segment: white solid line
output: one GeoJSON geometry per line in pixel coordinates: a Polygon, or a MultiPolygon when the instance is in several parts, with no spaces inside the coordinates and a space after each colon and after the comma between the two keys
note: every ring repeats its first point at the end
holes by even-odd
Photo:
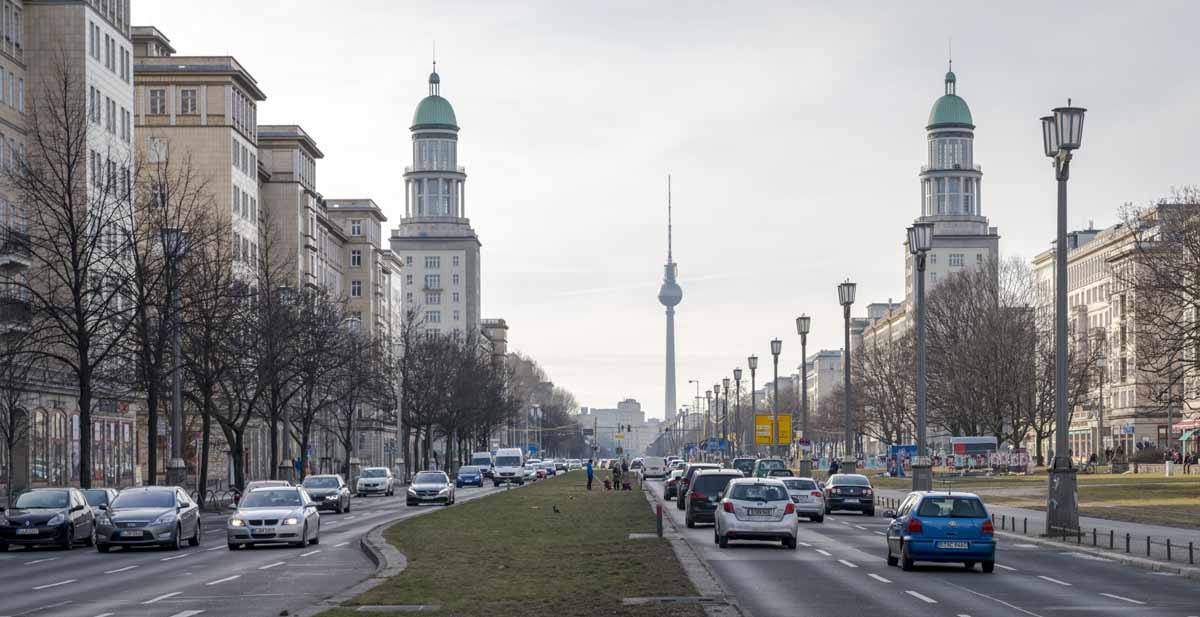
{"type": "Polygon", "coordinates": [[[241,575],[234,575],[216,580],[206,583],[206,586],[210,586],[234,580],[240,578],[241,575]]]}
{"type": "Polygon", "coordinates": [[[162,562],[174,560],[186,557],[190,555],[192,553],[186,553],[179,555],[160,559],[160,561],[164,561],[162,562]]]}
{"type": "Polygon", "coordinates": [[[53,561],[59,559],[57,556],[52,558],[48,558],[38,559],[33,561],[27,562],[23,565],[32,565],[45,562],[53,561]]]}
{"type": "Polygon", "coordinates": [[[115,614],[113,613],[104,613],[100,614],[95,616],[96,617],[110,617],[115,614]]]}
{"type": "Polygon", "coordinates": [[[150,600],[142,602],[143,605],[153,604],[165,599],[176,596],[181,594],[183,592],[173,592],[171,593],[165,594],[154,598],[150,600]]]}
{"type": "Polygon", "coordinates": [[[874,533],[881,536],[886,536],[886,532],[876,531],[874,533]]]}
{"type": "Polygon", "coordinates": [[[958,614],[957,617],[971,617],[970,615],[966,614],[958,614]]]}
{"type": "Polygon", "coordinates": [[[839,563],[851,568],[856,568],[859,567],[855,564],[849,561],[842,559],[838,559],[839,563]]]}
{"type": "Polygon", "coordinates": [[[813,546],[809,543],[803,542],[799,542],[800,545],[806,547],[810,547],[813,546]]]}
{"type": "Polygon", "coordinates": [[[177,613],[170,617],[192,617],[200,614],[206,612],[203,610],[194,610],[188,610],[177,613]]]}
{"type": "Polygon", "coordinates": [[[277,562],[263,566],[257,569],[264,570],[265,570],[273,568],[285,564],[285,562],[277,562]]]}
{"type": "Polygon", "coordinates": [[[216,547],[205,549],[205,552],[217,551],[218,550],[227,549],[227,547],[217,546],[216,547]]]}
{"type": "Polygon", "coordinates": [[[925,602],[930,604],[937,603],[937,601],[933,599],[918,592],[911,590],[906,590],[906,593],[925,602]]]}
{"type": "Polygon", "coordinates": [[[105,570],[104,574],[113,574],[123,572],[134,569],[141,566],[135,565],[131,565],[122,568],[106,571],[105,570]]]}
{"type": "Polygon", "coordinates": [[[831,556],[831,553],[821,549],[815,549],[816,551],[817,552],[825,556],[831,556]]]}
{"type": "Polygon", "coordinates": [[[54,583],[38,586],[31,588],[34,590],[41,590],[55,587],[72,583],[77,581],[77,579],[70,579],[54,583]]]}
{"type": "Polygon", "coordinates": [[[879,575],[872,573],[868,573],[868,576],[880,582],[885,583],[891,583],[890,580],[879,575]]]}
{"type": "Polygon", "coordinates": [[[1044,617],[1037,613],[1027,610],[989,595],[978,592],[966,587],[947,581],[946,584],[964,591],[979,597],[985,598],[1031,617],[1044,617]]]}
{"type": "Polygon", "coordinates": [[[307,552],[300,555],[301,557],[305,557],[318,553],[322,551],[319,549],[311,551],[307,552]]]}
{"type": "Polygon", "coordinates": [[[336,548],[342,547],[347,545],[350,543],[348,542],[344,542],[333,546],[336,548]]]}
{"type": "Polygon", "coordinates": [[[1146,602],[1141,601],[1117,595],[1106,593],[1100,593],[1100,595],[1111,598],[1116,599],[1135,604],[1141,605],[1145,605],[1146,602]]]}
{"type": "Polygon", "coordinates": [[[856,528],[860,530],[867,530],[867,528],[863,526],[859,525],[855,524],[857,525],[852,525],[856,528]]]}
{"type": "Polygon", "coordinates": [[[1008,571],[1017,571],[1017,569],[1013,567],[1001,564],[995,564],[995,566],[1008,571]]]}
{"type": "Polygon", "coordinates": [[[1060,585],[1065,586],[1072,586],[1072,584],[1067,582],[1043,575],[1039,575],[1038,578],[1060,585]]]}

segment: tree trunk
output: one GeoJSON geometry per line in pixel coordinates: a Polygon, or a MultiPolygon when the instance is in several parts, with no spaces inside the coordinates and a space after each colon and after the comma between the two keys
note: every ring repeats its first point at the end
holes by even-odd
{"type": "Polygon", "coordinates": [[[79,464],[80,488],[87,489],[92,487],[92,431],[91,408],[92,392],[90,368],[85,363],[90,360],[86,357],[87,345],[81,345],[80,354],[82,361],[83,368],[79,373],[79,395],[80,453],[79,464]]]}
{"type": "Polygon", "coordinates": [[[305,423],[300,435],[300,451],[301,467],[298,479],[298,482],[303,480],[307,472],[309,460],[308,453],[308,449],[310,437],[311,423],[305,423]]]}
{"type": "Polygon", "coordinates": [[[197,490],[201,507],[205,506],[205,499],[207,492],[207,488],[209,464],[211,426],[211,414],[206,401],[202,409],[202,437],[201,456],[197,490]]]}
{"type": "Polygon", "coordinates": [[[269,478],[273,480],[278,480],[278,466],[280,461],[279,454],[278,425],[278,418],[272,414],[269,423],[270,432],[269,452],[270,450],[269,478]]]}
{"type": "Polygon", "coordinates": [[[147,441],[149,455],[147,462],[147,485],[157,485],[157,468],[158,414],[159,394],[157,386],[151,381],[147,386],[147,430],[148,434],[147,441]]]}

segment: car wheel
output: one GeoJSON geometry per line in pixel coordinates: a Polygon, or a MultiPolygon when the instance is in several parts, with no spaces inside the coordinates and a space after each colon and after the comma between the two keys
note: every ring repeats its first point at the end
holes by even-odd
{"type": "Polygon", "coordinates": [[[865,511],[864,513],[866,516],[873,517],[875,516],[875,511],[872,507],[872,509],[865,511]]]}
{"type": "Polygon", "coordinates": [[[345,508],[344,507],[344,512],[349,513],[351,512],[351,500],[347,497],[347,502],[345,508]]]}
{"type": "Polygon", "coordinates": [[[723,535],[718,537],[718,544],[719,548],[724,549],[729,547],[729,541],[727,537],[723,535]]]}
{"type": "Polygon", "coordinates": [[[343,513],[343,509],[341,504],[341,500],[340,499],[336,502],[335,506],[334,511],[337,515],[343,513]]]}
{"type": "Polygon", "coordinates": [[[695,526],[695,521],[689,516],[685,516],[685,523],[686,527],[690,528],[694,528],[695,526]]]}
{"type": "Polygon", "coordinates": [[[677,509],[681,511],[685,509],[684,506],[683,502],[679,500],[676,500],[676,505],[677,509]]]}
{"type": "Polygon", "coordinates": [[[103,553],[108,553],[111,548],[108,544],[101,543],[97,542],[96,547],[97,551],[103,553]]]}
{"type": "Polygon", "coordinates": [[[416,505],[416,503],[410,500],[409,500],[407,501],[406,502],[406,506],[412,507],[416,505]]]}
{"type": "Polygon", "coordinates": [[[63,540],[59,545],[61,549],[70,550],[73,548],[75,535],[75,530],[73,526],[68,526],[63,540]]]}
{"type": "Polygon", "coordinates": [[[302,530],[301,539],[298,541],[290,544],[294,548],[304,548],[308,543],[308,527],[306,521],[302,530]]]}
{"type": "Polygon", "coordinates": [[[714,525],[714,535],[713,533],[714,544],[718,544],[719,546],[719,535],[714,525]]]}
{"type": "Polygon", "coordinates": [[[913,570],[914,566],[914,560],[909,555],[907,547],[905,546],[901,548],[900,562],[902,570],[907,571],[913,570]]]}
{"type": "Polygon", "coordinates": [[[993,573],[995,568],[995,561],[983,561],[982,564],[982,571],[985,573],[993,573]]]}
{"type": "Polygon", "coordinates": [[[182,531],[181,526],[177,524],[175,532],[173,535],[173,541],[167,546],[172,550],[180,550],[182,547],[182,537],[181,539],[182,531]]]}
{"type": "Polygon", "coordinates": [[[788,538],[785,544],[786,548],[794,550],[798,548],[798,543],[796,538],[788,538]]]}
{"type": "Polygon", "coordinates": [[[823,523],[824,521],[824,514],[820,514],[813,517],[812,516],[812,520],[817,523],[823,523]]]}
{"type": "Polygon", "coordinates": [[[975,565],[975,561],[964,561],[963,564],[966,569],[973,569],[975,565]]]}
{"type": "Polygon", "coordinates": [[[9,545],[4,543],[0,543],[0,553],[4,553],[9,551],[8,550],[9,545]]]}
{"type": "Polygon", "coordinates": [[[95,545],[96,541],[96,535],[94,523],[91,531],[88,535],[84,540],[84,547],[91,547],[95,545]]]}
{"type": "Polygon", "coordinates": [[[196,547],[201,544],[202,536],[202,527],[201,522],[197,519],[196,525],[196,529],[193,537],[188,540],[189,546],[196,547]]]}
{"type": "Polygon", "coordinates": [[[233,551],[240,550],[241,546],[235,543],[227,543],[228,550],[233,551]]]}
{"type": "Polygon", "coordinates": [[[831,514],[832,511],[830,507],[828,506],[826,506],[824,510],[824,513],[827,514],[831,514]]]}
{"type": "Polygon", "coordinates": [[[318,545],[320,540],[319,536],[320,530],[320,525],[318,520],[317,528],[313,538],[309,542],[310,545],[318,545]]]}

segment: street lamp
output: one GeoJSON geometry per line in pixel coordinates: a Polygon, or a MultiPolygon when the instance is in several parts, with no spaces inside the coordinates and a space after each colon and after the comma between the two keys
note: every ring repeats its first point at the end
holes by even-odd
{"type": "MultiPolygon", "coordinates": [[[[181,328],[179,298],[177,279],[178,262],[186,256],[188,237],[180,228],[166,227],[161,230],[161,240],[164,255],[167,261],[167,269],[173,327],[172,408],[172,427],[171,458],[167,464],[167,484],[174,486],[183,486],[186,481],[186,464],[183,458],[183,452],[181,366],[181,328]]],[[[151,477],[151,485],[155,481],[151,477]]]]}
{"type": "Polygon", "coordinates": [[[1057,184],[1056,282],[1055,289],[1055,361],[1056,365],[1055,386],[1055,455],[1049,475],[1046,527],[1046,534],[1061,533],[1079,528],[1076,470],[1072,467],[1068,446],[1069,419],[1067,401],[1068,376],[1067,323],[1067,187],[1072,151],[1080,148],[1085,109],[1072,106],[1068,98],[1068,106],[1055,108],[1050,116],[1042,117],[1044,155],[1053,159],[1057,184]]]}
{"type": "Polygon", "coordinates": [[[925,283],[926,259],[928,251],[932,248],[934,224],[921,222],[908,227],[908,243],[910,252],[914,257],[916,268],[916,368],[917,454],[912,463],[912,486],[914,491],[925,491],[932,490],[932,479],[931,462],[926,451],[927,429],[926,424],[927,400],[926,347],[926,316],[925,283]]]}
{"type": "Polygon", "coordinates": [[[851,415],[852,390],[851,381],[850,321],[851,307],[855,300],[856,284],[848,280],[838,285],[839,302],[843,306],[844,318],[844,352],[843,356],[844,372],[844,411],[845,449],[842,463],[839,468],[840,473],[853,473],[856,465],[856,459],[854,455],[854,444],[851,415]]]}
{"type": "Polygon", "coordinates": [[[706,442],[709,437],[709,429],[711,420],[712,398],[713,393],[712,390],[706,390],[705,393],[706,405],[705,410],[704,425],[702,433],[703,442],[706,442]]]}
{"type": "Polygon", "coordinates": [[[719,440],[720,413],[721,407],[721,384],[719,383],[713,385],[714,399],[713,423],[712,428],[712,436],[717,438],[719,440]]]}
{"type": "Polygon", "coordinates": [[[776,338],[770,342],[770,348],[773,356],[774,372],[772,416],[772,443],[770,449],[774,453],[779,442],[778,427],[778,404],[779,400],[778,383],[778,365],[782,342],[780,339],[776,338]]]}
{"type": "Polygon", "coordinates": [[[751,444],[756,444],[757,440],[757,426],[756,403],[756,371],[758,363],[758,359],[756,355],[752,355],[747,358],[748,366],[751,373],[751,419],[753,430],[755,437],[751,440],[749,440],[751,444]]]}
{"type": "Polygon", "coordinates": [[[1102,333],[1096,338],[1099,349],[1097,355],[1097,366],[1099,373],[1099,399],[1097,421],[1097,444],[1095,448],[1097,459],[1100,465],[1106,464],[1105,433],[1104,416],[1105,410],[1104,387],[1107,365],[1107,341],[1102,333]]]}
{"type": "MultiPolygon", "coordinates": [[[[736,391],[735,396],[735,427],[734,431],[735,437],[735,441],[740,448],[741,444],[740,419],[740,384],[742,377],[742,369],[738,367],[733,370],[736,391]]],[[[731,443],[731,453],[736,454],[737,452],[731,443]]]]}
{"type": "Polygon", "coordinates": [[[804,447],[809,440],[808,427],[807,366],[806,341],[807,335],[810,331],[811,318],[804,313],[796,319],[797,332],[801,338],[802,354],[801,377],[801,427],[800,456],[799,470],[801,477],[811,477],[811,458],[804,447]]]}
{"type": "Polygon", "coordinates": [[[728,402],[730,386],[730,379],[726,377],[722,379],[723,394],[724,392],[722,416],[723,420],[722,437],[726,442],[725,446],[729,448],[729,440],[728,407],[728,402]]]}

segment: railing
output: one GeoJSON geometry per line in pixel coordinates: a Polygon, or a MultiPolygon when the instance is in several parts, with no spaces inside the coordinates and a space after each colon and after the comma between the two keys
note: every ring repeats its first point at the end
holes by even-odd
{"type": "Polygon", "coordinates": [[[28,258],[31,254],[29,234],[9,228],[4,228],[0,230],[0,255],[13,255],[28,258]]]}

